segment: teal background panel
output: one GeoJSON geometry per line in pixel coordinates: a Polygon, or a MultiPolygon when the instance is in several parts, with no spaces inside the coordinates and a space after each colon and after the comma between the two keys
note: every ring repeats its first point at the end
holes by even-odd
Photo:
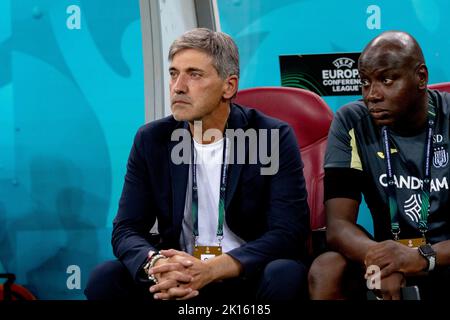
{"type": "Polygon", "coordinates": [[[141,33],[138,1],[102,1],[2,0],[0,4],[0,272],[11,272],[17,275],[17,283],[25,286],[40,299],[84,299],[83,291],[90,272],[95,265],[113,257],[110,243],[112,221],[116,213],[128,156],[135,132],[145,119],[141,33]],[[71,288],[66,281],[72,274],[67,272],[67,268],[74,265],[80,268],[80,288],[71,288]],[[79,21],[80,28],[70,29],[75,21],[79,21]],[[69,8],[74,5],[79,9],[79,15],[69,8]]]}

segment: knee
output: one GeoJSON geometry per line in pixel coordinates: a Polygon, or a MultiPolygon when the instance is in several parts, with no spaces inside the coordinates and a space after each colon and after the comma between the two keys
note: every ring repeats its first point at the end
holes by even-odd
{"type": "Polygon", "coordinates": [[[275,281],[279,283],[284,281],[286,284],[299,283],[306,279],[307,269],[305,265],[299,261],[284,259],[279,259],[271,262],[266,265],[263,276],[265,280],[270,282],[275,281]]]}
{"type": "Polygon", "coordinates": [[[305,265],[299,261],[284,259],[281,259],[270,262],[264,269],[261,285],[262,284],[260,292],[260,299],[270,301],[289,301],[293,299],[305,299],[307,296],[307,269],[305,265]]]}
{"type": "Polygon", "coordinates": [[[338,278],[342,277],[344,272],[347,265],[347,261],[345,257],[340,254],[336,252],[326,252],[316,258],[313,262],[309,271],[308,278],[309,283],[315,283],[323,279],[329,281],[334,278],[338,278]]]}
{"type": "Polygon", "coordinates": [[[326,252],[315,259],[312,264],[308,274],[308,285],[310,298],[314,300],[319,299],[342,299],[343,295],[341,287],[345,271],[347,267],[348,263],[345,257],[336,252],[326,252]]]}

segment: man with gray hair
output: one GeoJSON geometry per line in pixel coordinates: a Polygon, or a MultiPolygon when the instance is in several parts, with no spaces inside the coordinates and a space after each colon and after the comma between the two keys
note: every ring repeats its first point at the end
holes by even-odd
{"type": "Polygon", "coordinates": [[[306,297],[306,267],[300,260],[305,253],[305,244],[309,228],[309,214],[302,163],[297,142],[292,130],[287,124],[231,102],[238,89],[239,69],[238,50],[233,40],[225,33],[199,28],[187,32],[173,42],[169,52],[170,76],[171,116],[146,124],[138,130],[129,157],[126,176],[118,212],[114,222],[112,245],[118,260],[104,263],[92,272],[85,292],[88,299],[130,299],[161,300],[193,298],[214,301],[233,300],[285,301],[306,297]],[[264,139],[258,134],[255,142],[277,158],[278,166],[271,174],[264,174],[267,164],[260,161],[239,163],[235,159],[253,159],[254,144],[247,139],[239,139],[239,133],[246,135],[251,130],[258,133],[276,131],[277,141],[264,139]],[[158,235],[149,233],[156,220],[158,224],[158,235]]]}

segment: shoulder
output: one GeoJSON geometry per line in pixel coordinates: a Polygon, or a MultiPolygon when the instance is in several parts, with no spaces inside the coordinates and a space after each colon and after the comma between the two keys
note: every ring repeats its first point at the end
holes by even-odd
{"type": "Polygon", "coordinates": [[[346,119],[349,121],[359,121],[364,118],[370,116],[368,111],[367,108],[362,100],[357,100],[346,104],[340,108],[336,111],[335,117],[342,119],[346,119]]]}
{"type": "Polygon", "coordinates": [[[435,90],[430,90],[432,94],[434,94],[441,103],[440,104],[442,107],[442,112],[448,116],[450,113],[450,93],[446,92],[439,91],[435,90]]]}
{"type": "Polygon", "coordinates": [[[450,93],[449,93],[445,91],[433,90],[429,90],[433,93],[437,95],[441,96],[441,98],[446,101],[448,102],[446,103],[450,102],[450,93]]]}
{"type": "Polygon", "coordinates": [[[135,139],[135,142],[140,143],[148,144],[149,143],[164,143],[170,140],[172,134],[175,129],[183,127],[182,122],[176,121],[172,116],[168,116],[161,119],[150,122],[141,126],[137,131],[135,139]]]}
{"type": "Polygon", "coordinates": [[[359,100],[348,103],[337,110],[335,114],[333,119],[332,128],[337,129],[343,127],[347,130],[363,126],[371,126],[372,122],[367,108],[362,100],[359,100]]]}
{"type": "Polygon", "coordinates": [[[234,115],[239,113],[245,118],[246,126],[247,128],[260,129],[289,129],[290,125],[282,120],[269,116],[258,110],[253,108],[248,107],[233,103],[232,106],[234,115]]]}

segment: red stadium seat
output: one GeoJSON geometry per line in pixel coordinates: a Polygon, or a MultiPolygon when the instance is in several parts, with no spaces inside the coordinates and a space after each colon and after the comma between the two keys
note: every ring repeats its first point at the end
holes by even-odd
{"type": "Polygon", "coordinates": [[[36,300],[36,297],[32,293],[22,286],[13,283],[16,278],[14,274],[10,273],[6,273],[4,274],[0,274],[0,278],[6,278],[6,282],[4,284],[0,284],[0,301],[5,300],[36,300]]]}
{"type": "Polygon", "coordinates": [[[450,93],[450,82],[442,82],[444,83],[429,84],[428,88],[433,89],[441,91],[450,93]]]}
{"type": "Polygon", "coordinates": [[[324,171],[323,167],[328,133],[334,113],[331,110],[321,97],[314,93],[306,90],[294,88],[280,87],[259,87],[239,91],[235,100],[236,103],[257,109],[269,116],[279,119],[287,123],[293,128],[299,144],[304,165],[304,173],[308,195],[308,202],[310,209],[310,224],[313,231],[325,228],[325,210],[323,202],[323,185],[324,171]]]}

